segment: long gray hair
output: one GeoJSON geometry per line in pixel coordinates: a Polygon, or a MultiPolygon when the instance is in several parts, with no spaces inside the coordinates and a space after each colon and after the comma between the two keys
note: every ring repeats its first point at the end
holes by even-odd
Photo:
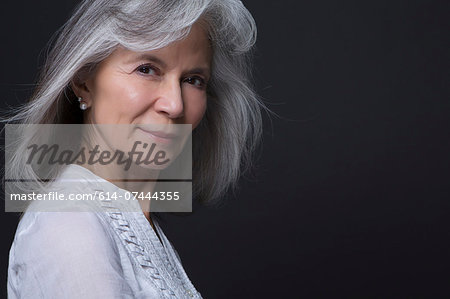
{"type": "MultiPolygon", "coordinates": [[[[46,124],[83,123],[83,117],[75,95],[70,87],[70,82],[80,76],[93,72],[98,64],[107,57],[119,46],[135,51],[148,51],[160,48],[187,36],[192,25],[200,19],[206,23],[213,50],[211,81],[208,86],[208,105],[206,113],[200,124],[193,132],[193,192],[195,197],[203,202],[213,202],[224,194],[228,188],[233,187],[242,172],[250,166],[251,156],[261,136],[262,125],[261,109],[266,109],[254,92],[251,82],[251,50],[256,40],[256,27],[253,17],[239,0],[85,0],[80,3],[73,15],[61,29],[57,38],[48,55],[35,92],[30,101],[18,109],[14,115],[6,121],[27,124],[46,124]]],[[[11,165],[11,167],[22,167],[22,165],[11,165]]],[[[15,163],[21,163],[18,158],[15,163]]]]}

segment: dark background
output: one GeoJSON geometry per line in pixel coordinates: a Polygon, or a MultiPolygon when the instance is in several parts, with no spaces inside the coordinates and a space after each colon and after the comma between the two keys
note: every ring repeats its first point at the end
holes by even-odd
{"type": "MultiPolygon", "coordinates": [[[[229,195],[225,205],[219,209],[200,207],[189,217],[164,216],[163,224],[166,233],[177,249],[192,281],[205,298],[297,298],[302,296],[327,297],[435,297],[450,295],[449,253],[450,245],[450,184],[449,9],[450,1],[279,1],[244,0],[259,25],[255,69],[258,92],[278,117],[266,118],[263,144],[253,175],[243,179],[235,196],[229,195]]],[[[54,1],[3,3],[0,20],[2,29],[0,96],[3,109],[22,102],[30,94],[45,53],[43,49],[52,35],[67,19],[76,1],[54,1]]],[[[2,297],[6,292],[7,258],[19,215],[2,212],[1,273],[2,297]]]]}

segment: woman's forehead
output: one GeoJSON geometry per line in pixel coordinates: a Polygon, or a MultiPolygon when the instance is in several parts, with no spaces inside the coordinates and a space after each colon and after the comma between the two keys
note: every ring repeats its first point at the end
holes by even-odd
{"type": "Polygon", "coordinates": [[[194,25],[191,31],[184,39],[176,41],[162,48],[149,51],[139,52],[119,47],[107,58],[105,62],[113,62],[127,65],[132,64],[146,62],[151,62],[159,65],[160,67],[168,69],[176,67],[181,67],[201,69],[208,73],[209,71],[212,57],[212,50],[206,31],[199,26],[194,25]]]}

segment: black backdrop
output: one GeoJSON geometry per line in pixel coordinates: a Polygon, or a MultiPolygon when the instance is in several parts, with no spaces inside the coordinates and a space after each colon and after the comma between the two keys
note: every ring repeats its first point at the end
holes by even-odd
{"type": "MultiPolygon", "coordinates": [[[[259,37],[256,52],[255,75],[259,94],[279,117],[266,118],[263,146],[253,175],[242,180],[237,194],[228,196],[227,203],[220,209],[198,207],[194,214],[187,217],[164,216],[162,220],[166,232],[181,256],[188,275],[205,298],[294,298],[305,295],[340,297],[390,297],[450,295],[449,274],[450,149],[449,44],[449,1],[272,1],[244,0],[257,21],[259,37]]],[[[54,1],[3,2],[0,21],[2,29],[0,96],[3,109],[21,102],[30,94],[44,53],[42,49],[51,36],[68,17],[76,1],[54,1]]],[[[7,258],[19,215],[2,212],[1,273],[2,297],[6,292],[7,258]]]]}

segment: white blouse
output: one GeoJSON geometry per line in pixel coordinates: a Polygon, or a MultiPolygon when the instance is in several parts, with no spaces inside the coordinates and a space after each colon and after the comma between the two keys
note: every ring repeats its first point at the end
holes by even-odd
{"type": "MultiPolygon", "coordinates": [[[[158,236],[142,212],[137,211],[138,202],[133,200],[135,207],[128,201],[125,205],[120,201],[104,199],[94,201],[88,204],[77,202],[78,206],[96,205],[98,209],[94,211],[80,210],[61,211],[59,207],[57,211],[49,212],[42,211],[42,203],[37,201],[31,204],[20,221],[10,251],[8,273],[8,298],[68,298],[72,299],[87,298],[201,298],[200,293],[196,291],[186,274],[175,250],[164,234],[158,223],[154,221],[158,236]]],[[[108,192],[116,192],[123,195],[126,191],[104,180],[81,166],[69,165],[63,172],[55,185],[62,181],[66,192],[99,194],[99,191],[108,192]]]]}

